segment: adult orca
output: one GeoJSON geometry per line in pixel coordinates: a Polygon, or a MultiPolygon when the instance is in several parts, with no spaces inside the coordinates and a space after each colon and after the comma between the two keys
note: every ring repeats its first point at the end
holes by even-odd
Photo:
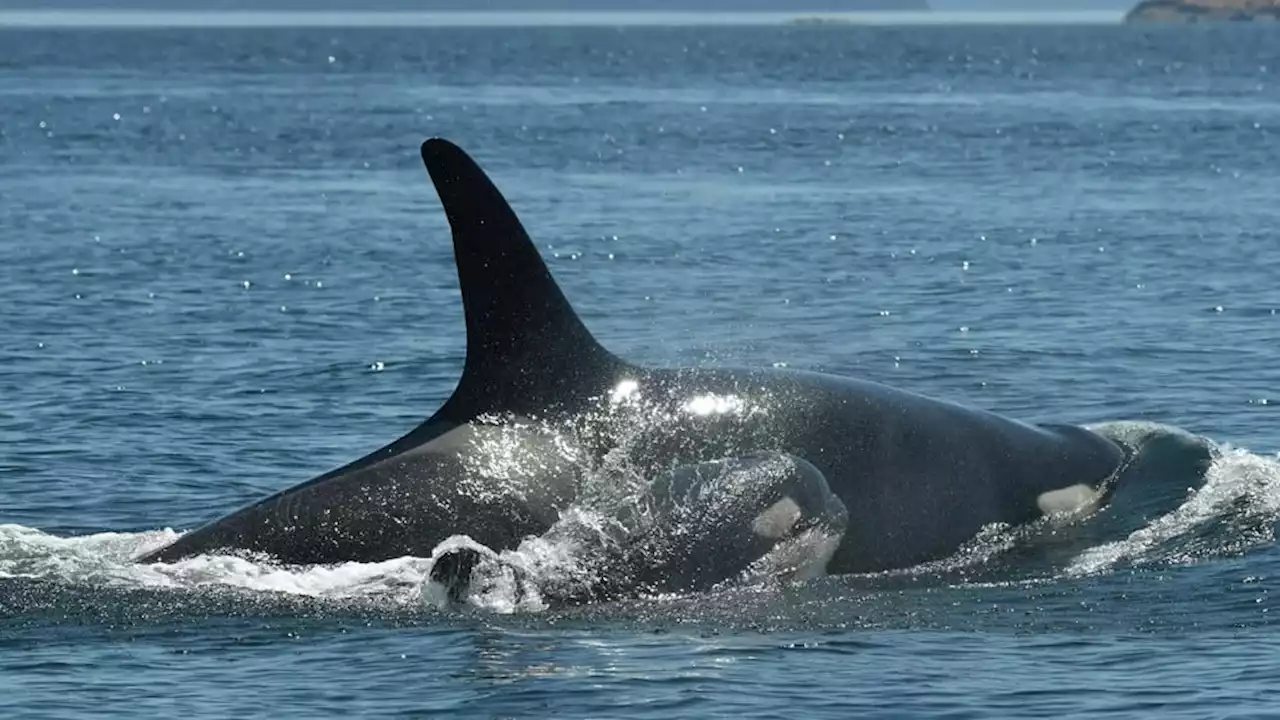
{"type": "Polygon", "coordinates": [[[499,551],[553,526],[561,510],[601,492],[601,477],[624,488],[687,466],[712,460],[775,453],[801,458],[818,470],[848,510],[847,526],[827,571],[845,573],[900,568],[947,556],[990,523],[1018,524],[1101,497],[1129,455],[1119,444],[1079,426],[1030,424],[864,380],[789,369],[647,368],[627,362],[602,347],[575,314],[511,207],[479,166],[458,146],[437,137],[422,144],[421,154],[451,228],[466,327],[466,357],[454,394],[424,423],[381,449],[190,532],[139,560],[166,561],[222,550],[264,553],[288,564],[376,561],[409,555],[428,558],[441,540],[460,533],[499,551]]]}

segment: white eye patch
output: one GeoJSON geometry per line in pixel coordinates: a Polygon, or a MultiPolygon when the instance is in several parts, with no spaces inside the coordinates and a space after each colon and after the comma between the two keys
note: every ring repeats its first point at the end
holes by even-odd
{"type": "Polygon", "coordinates": [[[1046,515],[1072,513],[1089,508],[1098,502],[1101,496],[1099,491],[1085,484],[1077,484],[1056,490],[1045,492],[1038,496],[1037,503],[1040,510],[1046,515]]]}
{"type": "Polygon", "coordinates": [[[759,514],[752,522],[752,530],[756,535],[766,539],[776,540],[787,534],[802,515],[799,505],[791,497],[784,497],[759,514]]]}

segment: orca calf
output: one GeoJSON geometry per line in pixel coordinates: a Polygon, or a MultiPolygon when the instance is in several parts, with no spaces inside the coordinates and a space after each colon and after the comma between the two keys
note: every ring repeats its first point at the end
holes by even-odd
{"type": "Polygon", "coordinates": [[[541,602],[557,606],[633,598],[649,594],[700,592],[728,583],[756,580],[779,582],[808,579],[823,574],[846,526],[847,511],[816,467],[801,459],[783,454],[764,454],[682,466],[649,484],[634,503],[627,503],[610,518],[582,518],[577,512],[563,518],[539,539],[543,548],[551,548],[552,561],[539,561],[536,552],[505,555],[464,541],[453,543],[434,554],[429,578],[442,587],[444,600],[461,605],[475,592],[483,596],[489,588],[505,584],[519,594],[532,587],[541,602]]]}
{"type": "MultiPolygon", "coordinates": [[[[812,466],[847,509],[847,525],[827,571],[845,573],[901,568],[947,556],[989,523],[1017,524],[1099,500],[1127,456],[1120,445],[1077,425],[1034,425],[859,379],[786,369],[648,368],[629,363],[602,347],[575,314],[509,204],[478,165],[462,150],[444,139],[429,139],[420,150],[451,227],[467,334],[465,363],[457,387],[434,415],[399,439],[368,455],[203,526],[140,558],[143,562],[166,561],[223,550],[263,553],[289,564],[377,561],[408,555],[426,557],[446,538],[460,533],[498,551],[552,528],[561,511],[600,489],[600,478],[652,479],[712,460],[774,454],[798,458],[812,466]]],[[[704,552],[718,552],[708,539],[704,552]]]]}

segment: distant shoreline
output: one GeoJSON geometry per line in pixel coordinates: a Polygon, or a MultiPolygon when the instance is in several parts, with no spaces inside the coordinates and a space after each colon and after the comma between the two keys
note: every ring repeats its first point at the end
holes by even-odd
{"type": "Polygon", "coordinates": [[[1126,15],[1125,21],[1131,23],[1167,23],[1280,22],[1280,3],[1264,0],[1143,0],[1126,15]]]}
{"type": "Polygon", "coordinates": [[[608,27],[625,26],[724,26],[793,24],[910,26],[949,25],[1120,25],[1124,12],[1088,11],[997,12],[877,11],[834,12],[811,11],[739,13],[605,11],[601,12],[565,12],[543,11],[519,12],[459,12],[339,11],[327,12],[289,11],[144,11],[122,10],[0,10],[0,28],[228,28],[251,27],[349,27],[353,28],[408,27],[513,27],[536,26],[608,27]]]}

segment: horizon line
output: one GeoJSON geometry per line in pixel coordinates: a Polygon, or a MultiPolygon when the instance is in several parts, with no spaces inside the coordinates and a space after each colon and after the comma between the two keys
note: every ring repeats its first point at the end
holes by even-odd
{"type": "Polygon", "coordinates": [[[1123,22],[1124,12],[1116,11],[852,11],[846,12],[796,11],[734,13],[686,11],[650,12],[628,11],[600,11],[578,12],[544,11],[340,11],[258,10],[234,11],[101,9],[97,10],[0,10],[0,28],[54,29],[59,28],[208,28],[331,27],[370,28],[401,27],[555,27],[680,26],[752,26],[808,23],[832,26],[1031,25],[1117,25],[1123,22]]]}

